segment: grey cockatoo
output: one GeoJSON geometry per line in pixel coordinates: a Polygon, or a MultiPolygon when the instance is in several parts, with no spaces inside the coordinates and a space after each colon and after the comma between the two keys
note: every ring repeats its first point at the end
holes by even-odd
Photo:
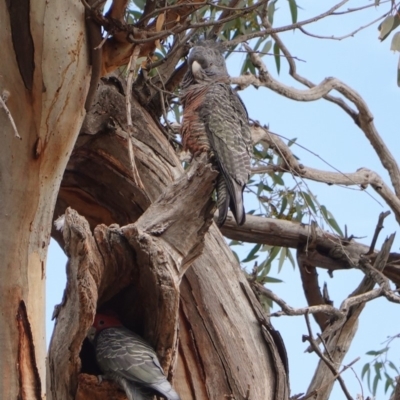
{"type": "Polygon", "coordinates": [[[204,152],[209,152],[220,173],[217,182],[217,203],[219,212],[218,225],[222,225],[225,221],[229,207],[233,213],[238,225],[245,223],[245,213],[243,203],[243,190],[250,177],[252,146],[251,135],[246,108],[238,95],[230,86],[225,60],[215,43],[205,43],[194,46],[189,55],[188,62],[188,70],[183,80],[181,99],[183,110],[182,135],[184,148],[195,155],[204,152]]]}
{"type": "Polygon", "coordinates": [[[163,396],[169,400],[180,400],[179,396],[168,381],[166,377],[154,350],[146,341],[136,334],[124,327],[117,317],[113,315],[96,314],[94,322],[89,335],[93,341],[95,349],[97,363],[107,379],[111,379],[118,383],[124,390],[129,400],[151,400],[156,393],[163,396]]]}

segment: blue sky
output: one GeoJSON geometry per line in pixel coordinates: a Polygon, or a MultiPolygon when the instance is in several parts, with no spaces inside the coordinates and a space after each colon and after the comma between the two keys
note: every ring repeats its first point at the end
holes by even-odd
{"type": "MultiPolygon", "coordinates": [[[[396,70],[399,56],[390,51],[390,37],[382,43],[378,40],[377,23],[354,36],[342,41],[335,41],[310,38],[297,31],[282,33],[281,37],[293,55],[305,61],[297,63],[299,73],[316,83],[330,76],[338,77],[363,96],[374,116],[377,129],[397,160],[400,160],[400,150],[398,135],[398,117],[400,88],[396,85],[396,70]]],[[[257,90],[250,88],[241,93],[251,117],[269,126],[271,130],[289,138],[298,137],[298,143],[315,153],[342,172],[353,172],[362,167],[374,170],[389,184],[389,178],[367,139],[349,117],[336,106],[323,100],[310,103],[300,103],[283,98],[264,88],[257,90]]],[[[307,182],[310,189],[334,215],[341,228],[347,225],[349,233],[362,238],[358,240],[369,245],[374,231],[379,213],[389,209],[373,190],[367,189],[370,194],[357,190],[307,182]]],[[[399,308],[384,299],[378,299],[367,305],[360,318],[358,331],[344,363],[349,363],[357,357],[362,358],[353,368],[359,376],[363,365],[372,358],[364,355],[368,350],[381,348],[387,337],[400,333],[399,308]]],[[[292,394],[306,391],[318,360],[314,354],[304,354],[305,345],[300,339],[307,331],[303,317],[281,317],[272,320],[273,326],[281,332],[289,354],[290,372],[292,394]]],[[[307,26],[307,30],[315,34],[342,36],[368,23],[386,11],[388,4],[359,13],[332,17],[307,26]]],[[[54,305],[60,302],[65,284],[65,257],[56,243],[51,243],[47,267],[47,336],[49,341],[52,329],[50,318],[54,305]]],[[[306,306],[298,271],[287,262],[278,275],[277,264],[271,269],[271,275],[282,279],[284,283],[269,285],[272,290],[294,307],[306,306]]],[[[332,280],[324,270],[319,270],[320,285],[327,281],[331,298],[337,307],[351,293],[361,280],[362,274],[357,271],[336,271],[332,280]]],[[[333,5],[333,1],[297,0],[300,7],[298,20],[303,20],[324,11],[333,5]]],[[[273,57],[266,56],[262,58],[275,78],[289,85],[300,88],[299,84],[289,77],[287,64],[282,60],[281,74],[277,75],[273,57]]],[[[294,151],[304,165],[322,169],[331,169],[318,158],[296,146],[294,151]]],[[[287,0],[279,0],[277,4],[280,8],[275,14],[275,26],[291,23],[287,0]]],[[[353,372],[347,370],[343,376],[352,396],[361,393],[360,385],[353,372]]],[[[391,214],[386,220],[378,244],[379,247],[386,236],[399,230],[395,218],[391,214]]],[[[227,64],[231,76],[238,76],[244,55],[239,53],[227,64]]],[[[390,358],[400,368],[399,356],[400,344],[394,342],[390,358]]],[[[361,6],[373,2],[354,0],[347,3],[346,8],[361,6]]],[[[337,384],[330,399],[345,398],[337,384]]],[[[383,391],[381,383],[377,399],[390,398],[383,391]]],[[[399,251],[400,238],[396,238],[392,251],[399,251]]],[[[369,394],[366,382],[362,381],[365,398],[369,394]]],[[[247,250],[241,250],[244,256],[247,250]]]]}

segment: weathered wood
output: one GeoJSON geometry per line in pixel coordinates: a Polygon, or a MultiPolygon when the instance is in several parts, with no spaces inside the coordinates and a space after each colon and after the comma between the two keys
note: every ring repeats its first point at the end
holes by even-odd
{"type": "MultiPolygon", "coordinates": [[[[138,188],[129,173],[129,169],[125,131],[124,97],[119,91],[122,87],[113,80],[108,80],[101,86],[95,108],[101,117],[102,123],[96,125],[86,124],[69,163],[58,201],[57,212],[61,213],[66,203],[85,215],[87,210],[89,224],[93,230],[103,215],[121,225],[137,222],[122,229],[137,253],[142,251],[142,256],[135,257],[138,262],[136,268],[146,259],[152,261],[159,258],[156,252],[158,241],[165,236],[168,251],[164,260],[178,265],[174,269],[178,281],[172,280],[171,286],[178,283],[185,269],[192,264],[183,277],[181,284],[181,305],[179,329],[179,356],[170,351],[174,348],[163,344],[158,333],[162,323],[168,328],[168,341],[175,336],[171,326],[160,313],[150,318],[139,326],[134,326],[139,317],[128,310],[137,296],[148,313],[156,312],[151,292],[144,298],[146,290],[137,293],[131,284],[109,303],[117,307],[125,317],[124,322],[139,333],[151,339],[162,358],[167,360],[175,359],[176,370],[170,369],[174,385],[184,399],[218,399],[230,394],[237,399],[246,399],[249,384],[251,400],[284,399],[288,397],[287,380],[282,363],[276,355],[275,342],[265,341],[263,331],[250,303],[258,301],[253,297],[251,302],[238,284],[248,285],[236,260],[219,231],[214,225],[205,236],[203,254],[193,262],[203,246],[199,240],[208,226],[204,224],[205,216],[211,212],[209,206],[199,207],[199,201],[210,199],[210,192],[206,193],[200,188],[187,188],[186,192],[193,191],[197,199],[181,201],[181,208],[169,200],[169,195],[163,195],[170,206],[162,208],[156,201],[170,184],[182,178],[183,171],[175,152],[157,124],[133,98],[133,117],[132,141],[137,169],[145,190],[138,188]],[[107,188],[95,184],[95,171],[99,174],[108,173],[107,188]],[[89,211],[82,200],[83,196],[90,199],[98,207],[89,211]],[[155,202],[155,214],[150,218],[149,205],[155,202]],[[191,235],[198,245],[189,251],[191,235]],[[166,217],[166,224],[159,222],[163,213],[166,217]],[[91,159],[100,161],[92,166],[91,159]],[[277,370],[281,377],[276,378],[277,370]],[[124,187],[119,186],[123,180],[124,187]]],[[[151,268],[141,278],[140,285],[155,282],[151,268]]]]}
{"type": "MultiPolygon", "coordinates": [[[[93,320],[97,308],[130,284],[137,297],[138,301],[129,306],[138,310],[146,338],[156,349],[163,365],[168,369],[172,362],[175,352],[178,326],[179,286],[183,274],[187,265],[199,256],[203,247],[203,237],[211,223],[213,206],[211,199],[211,193],[216,173],[209,166],[202,163],[194,163],[187,173],[182,175],[180,179],[170,185],[157,201],[152,204],[136,223],[120,228],[115,225],[109,228],[97,226],[93,236],[86,220],[71,209],[66,209],[65,222],[62,228],[66,252],[69,257],[67,269],[68,279],[63,301],[56,311],[57,320],[49,351],[49,369],[51,378],[48,396],[53,400],[74,398],[78,383],[78,374],[81,368],[80,352],[82,343],[93,320]],[[188,229],[182,229],[186,221],[188,229]]],[[[82,396],[78,391],[77,398],[82,396]]]]}
{"type": "MultiPolygon", "coordinates": [[[[333,270],[354,268],[361,256],[369,252],[369,246],[359,243],[353,239],[349,241],[331,233],[323,230],[316,226],[309,225],[291,221],[247,215],[245,224],[241,226],[236,225],[231,213],[229,213],[226,222],[221,228],[221,232],[227,237],[233,240],[240,240],[252,243],[260,243],[275,246],[287,247],[296,249],[301,248],[308,251],[302,251],[298,256],[300,260],[310,266],[333,270]],[[312,249],[309,246],[312,237],[313,244],[312,249]]],[[[389,255],[387,264],[383,273],[397,285],[400,286],[400,254],[394,252],[389,255]]],[[[371,256],[372,263],[374,262],[379,252],[375,251],[371,256]]]]}
{"type": "MultiPolygon", "coordinates": [[[[326,354],[339,371],[339,369],[344,358],[348,351],[358,327],[358,323],[359,317],[365,306],[365,302],[349,308],[346,320],[341,328],[330,335],[326,341],[326,354]]],[[[307,393],[317,390],[317,394],[313,398],[320,400],[328,400],[335,381],[334,381],[332,372],[324,362],[320,360],[311,382],[308,388],[307,393]]],[[[393,233],[384,243],[381,250],[376,258],[374,266],[378,271],[382,271],[385,267],[395,235],[393,233]]],[[[347,297],[350,298],[370,291],[375,285],[375,281],[370,277],[366,275],[362,280],[360,284],[355,291],[347,297]]],[[[330,326],[322,334],[324,335],[329,332],[330,326]]]]}

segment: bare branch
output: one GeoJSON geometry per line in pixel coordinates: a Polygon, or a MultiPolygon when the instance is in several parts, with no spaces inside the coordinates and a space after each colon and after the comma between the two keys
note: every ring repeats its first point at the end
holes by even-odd
{"type": "Polygon", "coordinates": [[[364,168],[361,168],[354,173],[329,172],[306,167],[297,160],[294,156],[290,148],[283,142],[279,136],[270,132],[265,128],[258,126],[253,126],[252,131],[253,143],[263,143],[267,146],[273,148],[277,154],[285,160],[286,165],[270,167],[271,166],[253,168],[253,172],[261,173],[273,171],[278,172],[289,172],[293,175],[319,182],[330,184],[349,186],[358,185],[361,189],[365,189],[370,185],[385,201],[394,213],[396,219],[400,224],[400,200],[384,182],[382,178],[375,172],[364,168]]]}
{"type": "MultiPolygon", "coordinates": [[[[392,182],[396,196],[400,197],[400,169],[394,157],[380,136],[373,122],[374,118],[363,98],[355,91],[342,82],[335,78],[327,78],[318,85],[316,85],[296,73],[296,64],[290,53],[280,38],[275,32],[271,32],[272,37],[285,55],[290,67],[290,75],[299,82],[310,88],[309,91],[300,91],[282,84],[271,77],[261,59],[257,60],[260,73],[259,80],[267,87],[286,97],[301,101],[311,101],[318,92],[323,93],[321,97],[336,104],[342,108],[354,121],[358,125],[370,142],[381,161],[383,165],[387,170],[392,182]],[[356,106],[358,113],[353,110],[341,99],[328,95],[332,89],[335,89],[356,106]]],[[[263,25],[268,28],[272,28],[267,18],[263,18],[263,25]]]]}
{"type": "MultiPolygon", "coordinates": [[[[319,39],[325,39],[336,40],[340,41],[347,38],[352,37],[353,37],[359,32],[365,29],[381,20],[390,14],[392,12],[388,11],[390,12],[385,13],[379,17],[367,24],[362,26],[347,34],[340,36],[333,36],[335,35],[327,36],[313,34],[307,31],[302,27],[297,28],[301,31],[301,32],[308,36],[313,37],[319,39]]],[[[375,6],[372,4],[367,7],[375,6]]]]}
{"type": "Polygon", "coordinates": [[[368,252],[365,256],[370,256],[368,255],[373,254],[375,248],[376,242],[378,238],[380,232],[383,228],[383,222],[386,217],[390,214],[390,211],[388,211],[380,213],[378,221],[371,244],[370,248],[368,252]]]}
{"type": "Polygon", "coordinates": [[[270,25],[265,30],[257,32],[253,32],[245,35],[240,36],[230,41],[224,42],[228,46],[233,46],[247,41],[257,37],[263,37],[269,35],[273,33],[277,33],[290,30],[293,30],[305,25],[315,22],[333,14],[336,10],[342,7],[349,0],[343,0],[325,12],[309,19],[292,24],[288,25],[282,27],[274,28],[270,25]]]}
{"type": "MultiPolygon", "coordinates": [[[[353,400],[342,378],[336,368],[333,362],[326,357],[320,350],[313,336],[310,322],[308,313],[306,313],[305,316],[307,326],[309,334],[308,336],[303,336],[303,341],[305,340],[309,341],[311,346],[314,351],[318,356],[327,366],[331,371],[335,379],[337,379],[345,395],[348,400],[353,400]]],[[[308,394],[304,399],[311,397],[311,394],[308,394]]],[[[356,362],[355,360],[352,364],[356,362]]],[[[343,369],[341,372],[345,371],[343,369]]]]}

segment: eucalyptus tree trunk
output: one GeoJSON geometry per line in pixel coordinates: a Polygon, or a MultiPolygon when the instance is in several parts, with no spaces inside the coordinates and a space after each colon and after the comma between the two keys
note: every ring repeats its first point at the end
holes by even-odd
{"type": "Polygon", "coordinates": [[[0,115],[1,137],[0,166],[1,231],[0,238],[0,320],[2,328],[0,332],[0,399],[40,399],[44,397],[46,344],[45,335],[45,296],[46,256],[50,237],[52,216],[62,176],[80,128],[84,116],[83,109],[89,74],[84,29],[83,7],[78,1],[47,2],[33,0],[29,2],[0,1],[0,40],[2,44],[3,60],[0,64],[0,115]]]}

